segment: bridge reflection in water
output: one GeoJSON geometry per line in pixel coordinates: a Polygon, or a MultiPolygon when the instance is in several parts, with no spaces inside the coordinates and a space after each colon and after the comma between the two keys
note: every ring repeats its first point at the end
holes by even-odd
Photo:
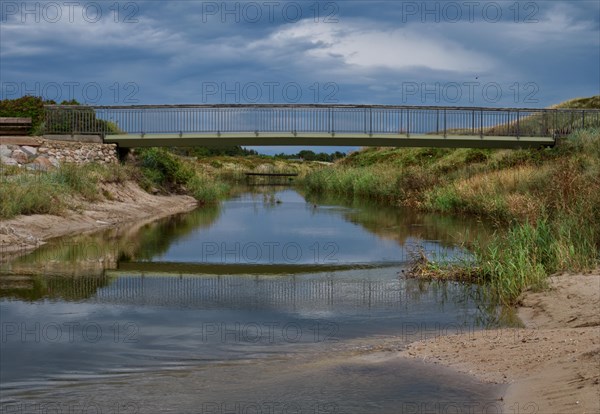
{"type": "Polygon", "coordinates": [[[442,303],[449,290],[455,289],[455,293],[464,292],[468,287],[450,284],[442,285],[437,289],[419,280],[406,279],[402,276],[398,265],[378,266],[353,266],[329,270],[270,275],[262,274],[172,274],[118,270],[106,270],[95,276],[0,275],[0,297],[35,301],[53,299],[122,305],[149,306],[202,309],[238,309],[323,312],[333,310],[337,312],[371,311],[406,308],[407,304],[421,301],[442,303]]]}
{"type": "MultiPolygon", "coordinates": [[[[231,275],[193,276],[121,276],[109,286],[98,290],[94,298],[101,302],[124,303],[140,305],[192,307],[202,309],[265,309],[276,308],[280,310],[322,310],[395,308],[403,305],[403,297],[406,293],[405,281],[391,278],[374,279],[381,274],[381,269],[359,270],[361,278],[356,278],[356,270],[331,272],[326,275],[320,274],[304,274],[289,276],[235,276],[231,275]]],[[[395,270],[387,269],[387,274],[393,274],[395,270]]]]}

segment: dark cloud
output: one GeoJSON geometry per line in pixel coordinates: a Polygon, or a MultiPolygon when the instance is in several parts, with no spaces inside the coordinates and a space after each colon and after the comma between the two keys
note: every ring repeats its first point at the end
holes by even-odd
{"type": "Polygon", "coordinates": [[[322,102],[513,106],[545,106],[576,96],[598,94],[600,89],[600,7],[597,1],[481,2],[471,13],[464,2],[356,1],[318,2],[279,1],[267,7],[264,2],[221,2],[175,1],[102,2],[102,18],[92,23],[90,10],[85,20],[84,8],[90,3],[84,1],[74,10],[72,22],[64,9],[62,18],[54,22],[51,15],[22,15],[23,2],[3,1],[0,11],[0,70],[3,97],[13,97],[59,83],[65,96],[70,90],[63,83],[74,82],[79,84],[75,99],[86,100],[82,90],[86,84],[98,84],[102,91],[98,104],[133,103],[128,98],[140,103],[254,102],[258,91],[261,102],[322,102]],[[498,18],[492,13],[497,10],[502,12],[498,18]]]}

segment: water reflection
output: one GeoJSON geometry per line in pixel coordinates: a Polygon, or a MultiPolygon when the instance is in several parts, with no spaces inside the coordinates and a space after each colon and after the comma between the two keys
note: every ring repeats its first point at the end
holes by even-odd
{"type": "MultiPolygon", "coordinates": [[[[466,234],[485,234],[487,227],[480,222],[382,207],[363,202],[338,205],[343,201],[310,195],[306,199],[290,189],[276,190],[270,187],[242,193],[222,205],[203,208],[155,222],[140,223],[91,235],[82,235],[49,243],[32,253],[0,266],[0,297],[33,301],[45,299],[115,301],[121,303],[152,304],[159,296],[162,304],[193,306],[207,310],[218,304],[224,308],[239,308],[277,303],[293,306],[303,303],[307,307],[323,308],[321,301],[327,298],[330,309],[351,304],[358,308],[364,304],[394,308],[404,302],[399,296],[409,291],[419,291],[411,300],[436,289],[421,281],[406,281],[397,276],[417,245],[435,255],[463,256],[466,252],[457,246],[457,239],[465,240],[466,234]],[[166,277],[147,277],[161,274],[178,275],[166,277]]],[[[485,289],[452,284],[435,283],[455,297],[477,298],[484,325],[497,317],[495,305],[486,303],[485,289]]],[[[473,306],[473,300],[465,299],[466,307],[473,306]]],[[[444,298],[437,297],[436,302],[443,302],[444,298]]]]}
{"type": "MultiPolygon", "coordinates": [[[[32,300],[51,298],[70,300],[91,298],[97,290],[117,281],[124,272],[226,275],[292,275],[325,271],[323,280],[341,276],[343,270],[364,269],[367,275],[369,267],[404,266],[418,246],[434,254],[454,257],[464,255],[465,251],[457,246],[457,239],[464,241],[465,235],[486,233],[486,228],[482,223],[366,204],[347,204],[341,208],[338,200],[310,197],[305,200],[297,193],[288,189],[281,191],[257,188],[252,192],[242,194],[219,206],[208,207],[155,222],[140,223],[91,235],[84,235],[50,242],[32,253],[0,266],[0,296],[32,300]],[[122,273],[106,274],[105,270],[118,270],[122,273]]],[[[325,286],[313,288],[315,292],[327,290],[325,286]]],[[[356,280],[364,280],[365,276],[358,276],[356,280]]],[[[194,283],[205,283],[206,278],[194,283]]],[[[193,289],[205,289],[198,285],[193,289]]]]}
{"type": "Polygon", "coordinates": [[[466,253],[459,244],[469,242],[469,234],[480,235],[488,233],[488,227],[477,221],[426,214],[418,214],[407,210],[362,204],[352,204],[342,207],[330,200],[310,198],[306,200],[294,191],[288,190],[276,192],[255,190],[226,202],[221,206],[204,207],[193,212],[172,217],[163,220],[110,230],[94,235],[84,235],[51,242],[32,253],[0,266],[2,273],[81,274],[99,273],[100,269],[116,269],[120,263],[149,261],[153,262],[235,264],[321,264],[376,263],[383,262],[400,263],[410,259],[415,248],[420,247],[432,253],[451,257],[466,253]]]}
{"type": "MultiPolygon", "coordinates": [[[[361,226],[378,237],[393,240],[403,245],[411,245],[418,244],[424,241],[433,241],[444,247],[469,246],[476,240],[483,243],[493,234],[494,228],[491,223],[475,217],[445,215],[418,211],[413,209],[381,205],[367,200],[342,198],[324,194],[307,193],[302,194],[308,202],[321,206],[327,206],[331,208],[338,208],[345,220],[361,226]],[[344,209],[339,209],[342,205],[344,209]]],[[[429,251],[434,254],[440,252],[435,250],[429,251]]]]}
{"type": "MultiPolygon", "coordinates": [[[[381,260],[379,256],[370,256],[371,263],[285,263],[274,264],[157,262],[152,259],[167,256],[192,238],[218,227],[219,211],[225,211],[224,217],[240,209],[240,198],[221,209],[200,210],[158,222],[111,230],[99,235],[87,235],[48,244],[37,251],[3,266],[0,278],[0,297],[15,300],[35,301],[44,300],[81,301],[88,300],[98,303],[144,306],[164,306],[200,309],[276,309],[281,312],[346,312],[405,309],[407,304],[424,303],[438,308],[453,300],[455,309],[462,309],[463,316],[453,322],[484,327],[509,322],[511,317],[488,300],[485,287],[469,286],[454,283],[430,282],[403,279],[399,274],[406,261],[381,260]]],[[[418,216],[399,215],[401,219],[382,209],[372,209],[370,215],[359,210],[320,205],[322,216],[355,221],[374,231],[388,231],[390,222],[417,222],[418,216]]],[[[410,229],[414,227],[420,236],[448,236],[454,223],[445,221],[450,224],[447,231],[436,230],[432,224],[420,226],[405,226],[410,230],[393,234],[407,234],[404,247],[394,242],[397,249],[406,249],[407,240],[412,239],[410,229]]],[[[252,207],[261,210],[262,193],[251,195],[252,207]]],[[[442,238],[438,243],[451,244],[442,238]]],[[[285,241],[286,232],[278,238],[285,241]]],[[[307,208],[312,215],[314,206],[307,208]]]]}
{"type": "Polygon", "coordinates": [[[63,276],[38,274],[26,275],[8,274],[0,275],[0,297],[16,300],[30,301],[30,302],[49,299],[50,300],[79,301],[93,297],[99,289],[109,286],[115,280],[107,275],[106,277],[104,270],[99,270],[100,275],[72,276],[63,276]]]}
{"type": "MultiPolygon", "coordinates": [[[[147,395],[146,402],[152,400],[146,380],[165,390],[178,374],[162,374],[173,369],[199,382],[180,384],[191,393],[197,387],[213,398],[227,398],[232,374],[249,384],[245,396],[257,395],[255,372],[277,374],[282,370],[270,364],[285,355],[309,352],[304,347],[325,352],[329,346],[376,335],[403,335],[406,342],[420,335],[507,324],[503,314],[486,299],[486,288],[455,283],[433,283],[402,278],[400,271],[406,266],[412,249],[419,245],[437,254],[456,258],[467,254],[456,242],[472,231],[481,234],[484,224],[359,204],[342,205],[316,198],[305,199],[293,190],[257,189],[225,201],[221,207],[204,208],[156,222],[140,223],[100,233],[53,241],[32,253],[0,265],[0,316],[3,328],[0,381],[4,398],[20,400],[65,395],[88,396],[103,388],[110,395],[147,395]],[[214,382],[222,387],[220,393],[206,387],[214,382]],[[90,339],[86,328],[102,334],[90,339]],[[57,327],[64,334],[56,338],[57,327]],[[120,384],[116,378],[129,378],[120,384]]],[[[364,381],[363,363],[346,367],[359,386],[341,387],[340,368],[306,367],[307,372],[326,378],[335,398],[360,412],[369,407],[367,400],[387,398],[390,408],[399,401],[395,389],[407,394],[415,366],[398,364],[412,374],[403,377],[381,365],[373,369],[374,378],[387,378],[389,387],[383,394],[377,381],[364,381]]],[[[266,383],[263,394],[278,390],[289,400],[298,394],[310,399],[310,380],[302,376],[266,383]]],[[[422,396],[441,386],[438,378],[420,378],[422,396]]],[[[182,396],[183,407],[191,407],[197,399],[182,396]]],[[[458,388],[446,395],[461,395],[458,388]]]]}

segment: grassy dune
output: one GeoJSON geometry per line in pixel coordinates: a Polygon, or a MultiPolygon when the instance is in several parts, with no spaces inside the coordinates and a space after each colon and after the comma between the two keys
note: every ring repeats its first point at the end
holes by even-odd
{"type": "MultiPolygon", "coordinates": [[[[437,264],[425,261],[414,269],[417,276],[468,279],[491,284],[502,302],[513,303],[524,289],[543,287],[546,276],[557,271],[587,270],[600,264],[600,146],[600,128],[593,127],[574,131],[554,148],[534,150],[426,149],[365,149],[350,156],[330,168],[324,168],[308,174],[302,182],[309,191],[327,192],[354,197],[367,197],[384,203],[452,214],[471,214],[493,219],[498,225],[498,232],[491,240],[474,246],[475,264],[437,264]]],[[[588,106],[599,105],[599,96],[571,101],[562,105],[588,106]]]]}
{"type": "Polygon", "coordinates": [[[137,153],[135,161],[124,164],[101,165],[92,163],[79,165],[65,163],[59,168],[45,172],[28,170],[12,166],[0,165],[0,219],[7,219],[18,215],[39,214],[61,214],[68,210],[78,209],[82,201],[94,202],[113,199],[110,191],[106,190],[104,184],[119,183],[134,181],[148,192],[167,194],[190,194],[202,204],[214,203],[228,194],[229,187],[226,183],[205,172],[202,166],[191,160],[185,160],[163,149],[149,149],[137,153]]]}
{"type": "Polygon", "coordinates": [[[130,167],[93,164],[82,166],[67,164],[61,168],[47,172],[32,172],[16,167],[2,165],[0,169],[0,218],[4,219],[23,214],[60,214],[68,208],[76,208],[78,200],[97,201],[110,198],[110,194],[101,190],[101,183],[121,183],[130,179],[132,172],[130,167]]]}

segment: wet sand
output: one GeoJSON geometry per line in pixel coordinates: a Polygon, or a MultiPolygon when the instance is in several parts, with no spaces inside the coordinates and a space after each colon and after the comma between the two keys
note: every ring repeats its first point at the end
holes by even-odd
{"type": "Polygon", "coordinates": [[[400,352],[401,356],[450,367],[464,373],[468,373],[485,382],[510,384],[503,398],[505,413],[600,413],[600,270],[588,274],[566,275],[555,276],[550,279],[550,290],[542,293],[527,292],[523,297],[517,313],[525,325],[525,329],[502,329],[465,333],[458,335],[441,336],[413,343],[400,352]]]}

